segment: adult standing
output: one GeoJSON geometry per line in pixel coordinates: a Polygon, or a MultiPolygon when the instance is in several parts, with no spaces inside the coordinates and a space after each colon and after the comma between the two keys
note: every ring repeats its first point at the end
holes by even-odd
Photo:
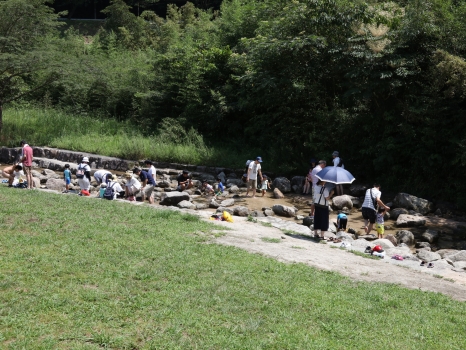
{"type": "Polygon", "coordinates": [[[365,197],[362,207],[362,213],[365,223],[365,227],[364,227],[366,234],[370,233],[376,220],[377,214],[377,206],[383,207],[387,210],[390,210],[390,207],[386,206],[381,200],[381,196],[380,185],[379,183],[375,183],[371,189],[366,190],[365,197]]]}
{"type": "Polygon", "coordinates": [[[154,181],[154,186],[156,186],[156,168],[154,166],[152,161],[148,160],[147,159],[144,163],[147,168],[148,166],[148,170],[147,173],[152,176],[152,177],[154,181]]]}
{"type": "MultiPolygon", "coordinates": [[[[314,195],[316,192],[316,188],[318,181],[321,181],[317,178],[316,174],[326,167],[326,161],[324,160],[319,160],[318,165],[313,168],[311,172],[312,188],[312,195],[314,199],[314,195]]],[[[314,217],[315,209],[314,202],[311,206],[311,211],[309,216],[314,217]]]]}
{"type": "Polygon", "coordinates": [[[325,185],[324,181],[319,180],[316,185],[313,200],[313,204],[315,208],[314,219],[314,232],[316,237],[320,237],[321,239],[325,239],[325,232],[328,231],[329,223],[329,206],[330,194],[329,190],[325,185]]]}
{"type": "Polygon", "coordinates": [[[76,176],[78,180],[78,184],[81,190],[79,194],[80,195],[82,196],[83,194],[89,195],[91,175],[90,174],[90,166],[88,165],[89,161],[88,157],[83,157],[82,162],[79,164],[77,169],[76,176]]]}
{"type": "Polygon", "coordinates": [[[307,194],[311,193],[312,195],[312,188],[314,185],[312,179],[312,171],[316,166],[316,161],[315,159],[311,159],[310,164],[310,168],[308,173],[305,178],[304,182],[303,193],[301,194],[307,194]]]}
{"type": "Polygon", "coordinates": [[[103,183],[107,183],[106,184],[111,181],[112,175],[109,171],[105,170],[99,170],[94,173],[94,178],[97,183],[97,185],[99,185],[103,183]]]}
{"type": "MultiPolygon", "coordinates": [[[[333,160],[333,165],[336,167],[342,167],[344,170],[344,166],[343,162],[339,156],[339,152],[338,151],[334,151],[332,154],[333,160]]],[[[335,191],[337,196],[343,195],[343,186],[340,184],[339,184],[335,186],[335,191]]]]}
{"type": "Polygon", "coordinates": [[[154,204],[154,199],[152,195],[154,189],[155,183],[153,177],[147,172],[139,168],[135,168],[133,171],[135,175],[139,176],[141,183],[141,187],[142,201],[144,202],[147,196],[150,204],[154,204]]]}
{"type": "Polygon", "coordinates": [[[23,165],[23,169],[26,176],[27,184],[27,189],[32,189],[34,185],[32,177],[32,169],[33,153],[33,149],[28,145],[26,141],[22,140],[21,142],[21,146],[23,147],[22,153],[22,157],[20,161],[23,165]]]}
{"type": "Polygon", "coordinates": [[[256,194],[257,184],[257,176],[260,175],[260,178],[262,182],[263,178],[261,170],[261,165],[262,159],[259,155],[254,161],[249,163],[247,174],[247,189],[246,198],[247,196],[248,198],[250,189],[252,189],[252,198],[255,198],[256,194]]]}

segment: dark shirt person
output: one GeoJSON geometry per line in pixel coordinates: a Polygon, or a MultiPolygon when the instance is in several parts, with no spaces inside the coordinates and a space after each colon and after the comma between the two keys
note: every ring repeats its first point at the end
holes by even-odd
{"type": "Polygon", "coordinates": [[[178,185],[177,190],[182,191],[186,189],[191,189],[189,188],[193,187],[192,177],[191,176],[187,170],[185,170],[177,177],[178,185]]]}
{"type": "Polygon", "coordinates": [[[147,196],[150,204],[154,204],[154,199],[152,195],[155,186],[155,182],[152,176],[147,172],[138,168],[134,168],[133,173],[138,176],[139,176],[141,183],[141,187],[142,201],[144,202],[147,196]]]}

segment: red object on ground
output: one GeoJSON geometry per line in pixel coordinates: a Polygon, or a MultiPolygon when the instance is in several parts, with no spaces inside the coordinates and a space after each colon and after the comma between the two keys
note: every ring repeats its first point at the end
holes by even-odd
{"type": "Polygon", "coordinates": [[[372,250],[378,252],[382,251],[383,249],[380,245],[376,245],[372,250]]]}

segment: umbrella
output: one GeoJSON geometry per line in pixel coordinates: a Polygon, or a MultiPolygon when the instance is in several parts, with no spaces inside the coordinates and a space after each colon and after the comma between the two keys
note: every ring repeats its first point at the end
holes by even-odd
{"type": "Polygon", "coordinates": [[[341,167],[335,167],[329,166],[320,171],[316,175],[316,177],[323,181],[336,184],[348,184],[352,183],[355,179],[353,175],[349,172],[341,167]]]}

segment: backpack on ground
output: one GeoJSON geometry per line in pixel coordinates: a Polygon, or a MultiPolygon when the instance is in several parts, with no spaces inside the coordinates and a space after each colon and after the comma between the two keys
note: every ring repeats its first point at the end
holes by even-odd
{"type": "Polygon", "coordinates": [[[111,186],[107,186],[104,192],[103,197],[103,198],[108,200],[112,200],[114,199],[115,191],[113,188],[113,187],[115,184],[114,182],[111,186]]]}
{"type": "Polygon", "coordinates": [[[76,177],[79,179],[83,179],[84,177],[84,168],[83,168],[80,166],[78,166],[78,168],[76,172],[76,177]]]}

